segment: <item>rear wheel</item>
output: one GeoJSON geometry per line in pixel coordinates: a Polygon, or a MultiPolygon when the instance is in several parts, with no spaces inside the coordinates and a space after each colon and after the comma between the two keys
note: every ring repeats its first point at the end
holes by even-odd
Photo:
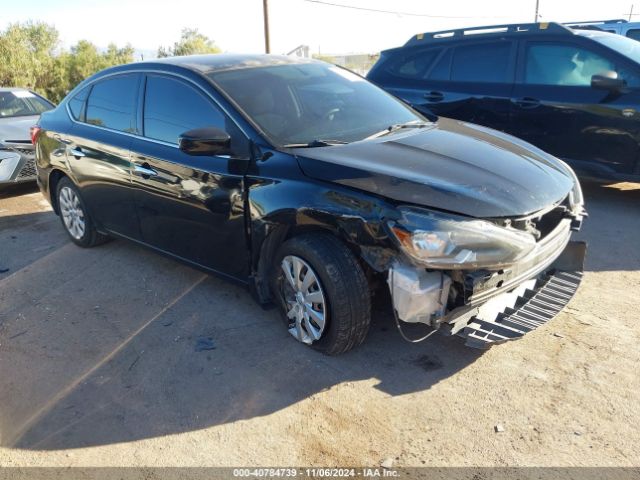
{"type": "Polygon", "coordinates": [[[58,182],[57,189],[57,203],[62,223],[69,236],[73,242],[82,247],[92,247],[105,242],[109,238],[96,230],[93,222],[88,212],[77,187],[69,179],[65,177],[58,182]]]}
{"type": "Polygon", "coordinates": [[[368,331],[370,320],[370,293],[368,283],[361,267],[349,249],[336,238],[328,234],[308,234],[293,238],[285,242],[280,248],[273,267],[272,286],[273,293],[279,304],[287,323],[289,332],[299,341],[330,355],[343,353],[362,343],[368,331]]]}

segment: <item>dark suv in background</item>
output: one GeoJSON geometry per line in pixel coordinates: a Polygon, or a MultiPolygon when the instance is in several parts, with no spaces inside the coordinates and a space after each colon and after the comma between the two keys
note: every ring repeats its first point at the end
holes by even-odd
{"type": "Polygon", "coordinates": [[[488,126],[511,134],[565,160],[580,172],[607,179],[639,180],[640,98],[640,43],[625,37],[600,31],[571,29],[555,22],[523,25],[504,25],[419,34],[412,37],[404,46],[384,51],[367,78],[405,101],[424,114],[444,116],[488,126]]]}

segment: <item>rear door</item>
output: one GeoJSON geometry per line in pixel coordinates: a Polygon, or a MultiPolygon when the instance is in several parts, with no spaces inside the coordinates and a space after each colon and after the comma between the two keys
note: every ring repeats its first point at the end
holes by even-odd
{"type": "Polygon", "coordinates": [[[120,74],[100,80],[79,92],[69,103],[70,112],[75,121],[69,133],[59,136],[59,140],[67,145],[67,156],[70,168],[74,175],[93,218],[103,227],[109,230],[134,239],[140,238],[131,185],[131,165],[129,148],[134,134],[138,132],[136,116],[136,104],[141,74],[120,74]]]}
{"type": "Polygon", "coordinates": [[[435,64],[429,73],[430,85],[423,95],[425,101],[423,105],[439,115],[471,122],[504,131],[508,128],[511,92],[513,85],[515,62],[515,42],[508,39],[501,38],[478,42],[464,42],[446,50],[435,64]]]}
{"type": "Polygon", "coordinates": [[[403,84],[396,82],[397,87],[388,89],[407,101],[420,111],[480,124],[504,131],[508,128],[511,92],[513,85],[516,49],[514,41],[506,38],[494,38],[489,40],[475,41],[466,40],[462,42],[419,51],[400,60],[390,67],[397,77],[403,75],[410,77],[403,84]]]}
{"type": "Polygon", "coordinates": [[[640,73],[604,48],[571,39],[543,40],[530,39],[521,41],[517,79],[512,98],[512,128],[511,133],[558,157],[574,161],[579,168],[579,162],[589,162],[620,173],[633,173],[639,152],[640,116],[637,110],[640,100],[640,73]],[[591,76],[606,71],[616,71],[620,77],[626,80],[628,87],[621,92],[615,93],[591,87],[591,76]]]}
{"type": "Polygon", "coordinates": [[[248,164],[248,140],[219,106],[203,89],[187,80],[173,76],[158,74],[148,74],[145,81],[142,107],[139,114],[143,128],[143,137],[137,138],[132,142],[133,180],[137,209],[143,241],[149,245],[198,265],[235,278],[246,279],[248,274],[249,257],[246,238],[243,195],[244,174],[248,164]],[[233,154],[228,156],[189,156],[178,149],[178,136],[184,132],[200,127],[218,127],[231,134],[233,154]]]}

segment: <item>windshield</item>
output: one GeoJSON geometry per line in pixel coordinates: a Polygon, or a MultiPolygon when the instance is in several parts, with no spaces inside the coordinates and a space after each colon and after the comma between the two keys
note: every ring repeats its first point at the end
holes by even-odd
{"type": "Polygon", "coordinates": [[[242,110],[278,145],[300,144],[345,143],[364,139],[390,126],[410,122],[422,122],[426,120],[398,100],[357,75],[335,66],[322,63],[281,65],[269,67],[240,69],[210,74],[210,78],[239,105],[242,110]]]}
{"type": "Polygon", "coordinates": [[[614,50],[635,62],[640,64],[640,42],[617,34],[602,34],[600,35],[592,35],[590,38],[613,50],[614,50]]]}
{"type": "Polygon", "coordinates": [[[0,118],[11,117],[38,115],[53,108],[52,104],[40,97],[27,90],[18,90],[14,91],[8,91],[0,92],[0,118]]]}

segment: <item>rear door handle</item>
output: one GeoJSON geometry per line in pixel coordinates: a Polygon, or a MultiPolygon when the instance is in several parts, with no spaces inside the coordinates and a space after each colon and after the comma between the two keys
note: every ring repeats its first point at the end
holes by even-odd
{"type": "Polygon", "coordinates": [[[68,138],[64,138],[59,134],[55,134],[54,137],[55,140],[59,141],[64,144],[69,145],[71,144],[71,142],[68,138]]]}
{"type": "Polygon", "coordinates": [[[432,102],[439,102],[443,100],[444,96],[442,92],[435,91],[431,91],[424,94],[424,97],[427,101],[432,102]]]}
{"type": "Polygon", "coordinates": [[[156,171],[149,166],[149,164],[145,163],[141,165],[135,163],[134,170],[134,174],[141,177],[146,178],[154,177],[158,175],[157,171],[156,171]]]}
{"type": "Polygon", "coordinates": [[[541,103],[540,100],[530,97],[522,97],[524,98],[514,99],[513,103],[522,108],[534,108],[540,106],[541,103]]]}
{"type": "Polygon", "coordinates": [[[79,147],[77,148],[69,148],[69,154],[70,154],[77,159],[87,156],[86,155],[79,147]]]}

